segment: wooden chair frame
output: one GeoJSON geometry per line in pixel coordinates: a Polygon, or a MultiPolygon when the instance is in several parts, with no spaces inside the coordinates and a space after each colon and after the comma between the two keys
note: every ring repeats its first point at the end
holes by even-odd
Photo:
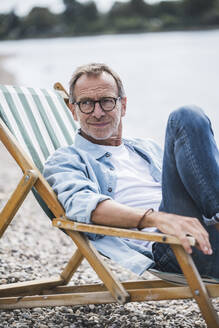
{"type": "MultiPolygon", "coordinates": [[[[58,201],[56,195],[33,162],[23,151],[15,138],[11,133],[2,120],[0,120],[0,139],[19,166],[23,172],[23,176],[12,195],[0,213],[0,237],[2,236],[29,192],[34,187],[54,215],[53,226],[63,229],[73,241],[77,247],[75,252],[64,269],[58,277],[25,282],[0,285],[0,309],[7,309],[53,306],[84,304],[99,304],[117,302],[121,304],[128,302],[153,301],[179,299],[195,299],[209,328],[219,328],[219,319],[210,298],[219,297],[219,284],[204,284],[190,255],[185,252],[178,239],[170,235],[155,233],[148,233],[104,226],[90,225],[71,221],[66,218],[64,210],[58,201]],[[188,285],[183,286],[160,280],[119,282],[95,248],[82,232],[87,232],[145,240],[152,240],[158,242],[170,244],[187,281],[188,285]],[[66,286],[85,257],[103,283],[91,285],[73,286],[66,286]]],[[[67,94],[60,84],[56,84],[56,89],[61,89],[68,103],[67,94]]],[[[194,238],[190,238],[191,245],[195,244],[194,238]]]]}

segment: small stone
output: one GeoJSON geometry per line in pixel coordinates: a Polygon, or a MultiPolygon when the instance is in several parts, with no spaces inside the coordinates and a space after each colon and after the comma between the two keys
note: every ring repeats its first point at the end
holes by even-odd
{"type": "Polygon", "coordinates": [[[73,310],[70,308],[71,309],[67,309],[67,311],[69,314],[73,314],[73,310]]]}
{"type": "Polygon", "coordinates": [[[93,310],[95,309],[95,305],[94,304],[90,304],[89,307],[92,311],[93,310]]]}
{"type": "Polygon", "coordinates": [[[6,284],[7,283],[7,279],[1,279],[0,282],[2,284],[6,284]]]}
{"type": "Polygon", "coordinates": [[[33,308],[33,310],[32,311],[37,313],[41,313],[42,311],[42,309],[40,308],[33,308]]]}
{"type": "Polygon", "coordinates": [[[81,314],[80,310],[77,310],[75,314],[77,316],[79,316],[81,314]]]}

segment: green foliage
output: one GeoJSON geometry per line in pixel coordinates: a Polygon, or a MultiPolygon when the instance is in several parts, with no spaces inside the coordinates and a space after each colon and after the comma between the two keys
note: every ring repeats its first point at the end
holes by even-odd
{"type": "Polygon", "coordinates": [[[142,0],[131,0],[129,4],[130,14],[133,15],[133,14],[137,16],[144,17],[148,16],[150,14],[150,10],[151,6],[147,4],[142,0]]]}
{"type": "Polygon", "coordinates": [[[203,14],[214,7],[217,1],[218,0],[184,0],[182,3],[183,8],[184,10],[184,14],[193,17],[197,17],[203,14]]]}
{"type": "Polygon", "coordinates": [[[14,13],[13,11],[7,15],[0,15],[0,39],[14,39],[19,36],[19,23],[20,25],[19,19],[14,13]]]}
{"type": "Polygon", "coordinates": [[[119,2],[115,2],[110,11],[108,15],[112,19],[116,17],[134,17],[132,16],[141,17],[150,17],[151,15],[152,7],[153,6],[149,5],[142,0],[132,0],[129,2],[125,3],[119,2]]]}
{"type": "Polygon", "coordinates": [[[180,17],[182,14],[182,2],[175,0],[177,1],[170,1],[172,2],[166,1],[162,1],[158,3],[153,6],[153,15],[154,17],[169,16],[180,17]]]}
{"type": "Polygon", "coordinates": [[[38,37],[42,37],[46,35],[48,36],[54,33],[52,33],[56,28],[56,27],[60,22],[59,16],[57,15],[52,14],[47,8],[35,7],[30,11],[29,15],[28,15],[22,19],[21,23],[20,36],[25,38],[30,37],[34,36],[32,35],[37,35],[38,37]]]}
{"type": "Polygon", "coordinates": [[[75,0],[64,0],[64,3],[66,8],[63,14],[63,22],[65,23],[66,27],[66,31],[68,35],[79,35],[95,33],[96,29],[97,31],[100,24],[98,20],[99,20],[99,14],[97,9],[95,3],[91,1],[87,3],[83,4],[80,3],[75,0]]]}
{"type": "Polygon", "coordinates": [[[118,33],[130,33],[137,32],[146,31],[149,29],[149,25],[147,21],[147,20],[141,18],[141,17],[136,16],[134,17],[127,17],[129,18],[119,17],[115,18],[112,25],[111,26],[111,32],[118,33]]]}
{"type": "Polygon", "coordinates": [[[179,21],[176,16],[170,15],[163,15],[161,16],[162,28],[165,29],[176,29],[180,28],[179,23],[179,21]]]}
{"type": "Polygon", "coordinates": [[[52,13],[46,8],[34,7],[28,15],[22,18],[17,17],[14,12],[0,16],[0,39],[11,39],[41,37],[69,36],[99,34],[108,33],[126,33],[152,31],[170,30],[179,29],[219,27],[219,0],[187,0],[161,1],[155,4],[150,4],[143,0],[130,0],[127,2],[116,1],[109,12],[105,14],[98,12],[96,5],[93,0],[82,3],[76,0],[62,0],[66,8],[62,14],[56,15],[52,13]]]}

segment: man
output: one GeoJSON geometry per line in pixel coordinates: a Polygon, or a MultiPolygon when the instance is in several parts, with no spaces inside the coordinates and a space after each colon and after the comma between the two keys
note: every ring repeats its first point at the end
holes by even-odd
{"type": "MultiPolygon", "coordinates": [[[[128,139],[122,139],[122,120],[126,113],[126,98],[123,85],[118,75],[107,66],[102,64],[90,64],[77,68],[70,82],[70,108],[75,120],[79,122],[80,128],[76,136],[74,145],[58,149],[47,161],[45,165],[44,175],[58,196],[59,200],[65,209],[67,217],[72,220],[83,222],[117,227],[141,229],[156,227],[159,231],[173,235],[179,238],[186,251],[192,255],[201,274],[219,278],[218,252],[219,248],[219,234],[215,226],[219,221],[219,155],[217,147],[214,141],[209,120],[200,109],[195,107],[179,109],[171,114],[168,122],[164,154],[152,140],[128,139]],[[192,249],[186,237],[188,233],[197,239],[197,248],[192,249]],[[163,157],[162,180],[161,185],[161,173],[162,155],[163,157]]],[[[140,274],[153,265],[160,270],[174,272],[180,271],[170,247],[166,245],[155,243],[154,244],[113,237],[88,234],[90,238],[100,252],[135,272],[140,274]]]]}

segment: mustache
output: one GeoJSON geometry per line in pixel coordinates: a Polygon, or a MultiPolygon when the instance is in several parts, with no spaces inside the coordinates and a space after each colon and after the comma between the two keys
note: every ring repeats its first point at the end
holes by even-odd
{"type": "Polygon", "coordinates": [[[93,124],[94,123],[104,123],[109,122],[109,118],[105,116],[100,117],[99,119],[94,117],[92,118],[88,118],[86,122],[89,124],[89,123],[93,124]]]}

